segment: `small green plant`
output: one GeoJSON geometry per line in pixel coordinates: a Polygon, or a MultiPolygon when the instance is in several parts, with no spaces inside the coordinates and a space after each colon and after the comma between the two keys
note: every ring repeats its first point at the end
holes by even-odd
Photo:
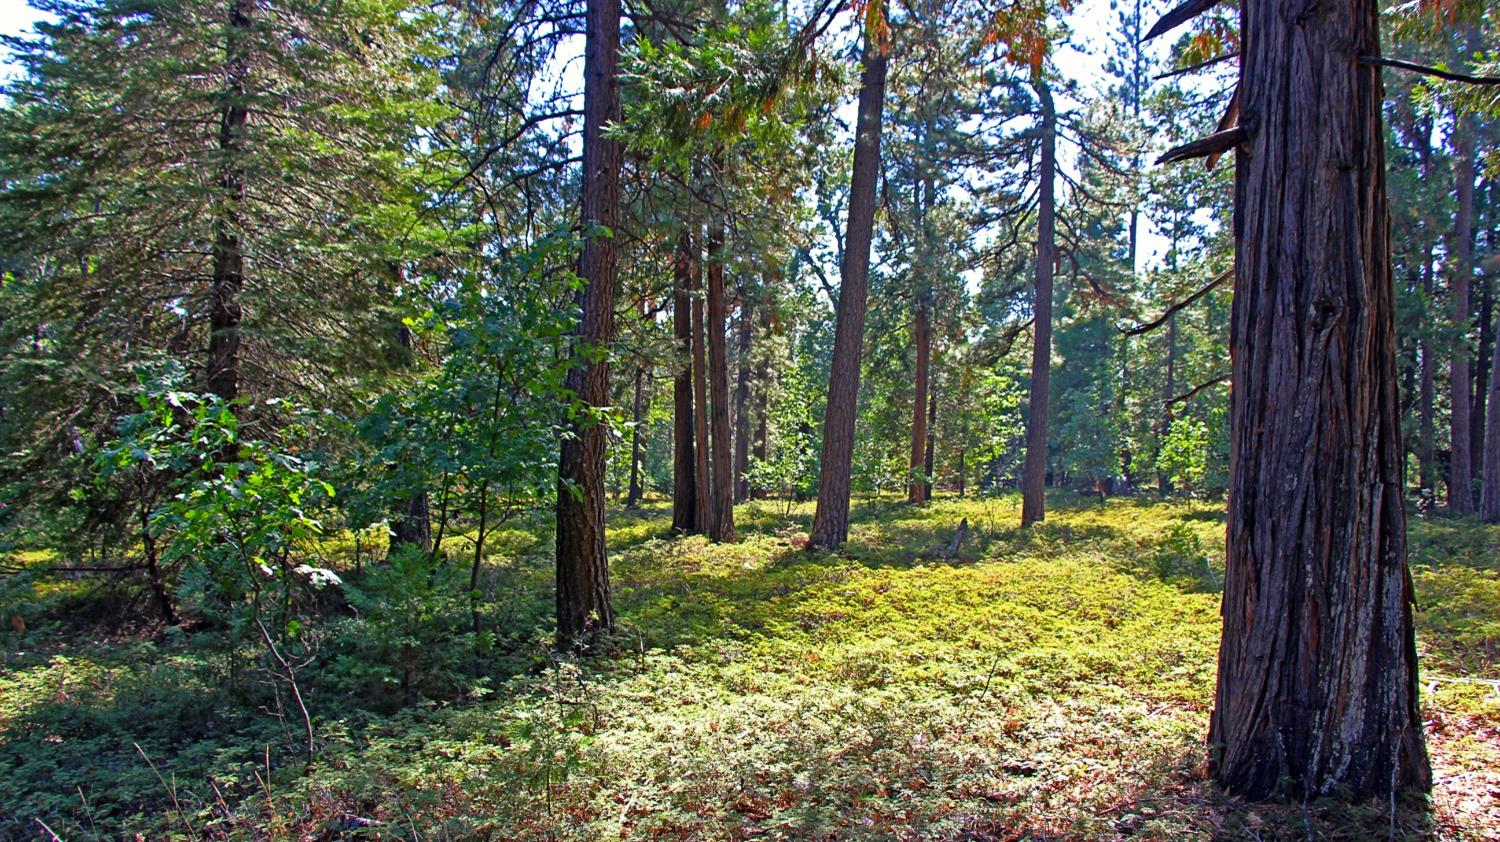
{"type": "Polygon", "coordinates": [[[1188,523],[1179,521],[1172,526],[1167,536],[1157,548],[1153,556],[1153,565],[1157,575],[1163,580],[1187,586],[1190,590],[1198,592],[1219,592],[1221,585],[1210,564],[1208,556],[1197,533],[1188,523]]]}

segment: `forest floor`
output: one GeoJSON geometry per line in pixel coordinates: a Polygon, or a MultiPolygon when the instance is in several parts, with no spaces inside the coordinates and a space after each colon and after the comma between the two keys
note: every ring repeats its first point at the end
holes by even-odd
{"type": "MultiPolygon", "coordinates": [[[[1113,499],[1106,504],[1059,494],[1044,526],[1018,531],[1018,498],[942,499],[918,509],[887,500],[858,501],[848,548],[837,555],[801,549],[811,507],[753,502],[736,510],[742,542],[724,547],[667,535],[668,506],[611,516],[610,545],[621,633],[614,647],[577,663],[553,661],[542,642],[551,604],[550,542],[523,528],[501,534],[490,559],[486,621],[506,631],[486,658],[493,681],[459,700],[382,710],[313,688],[309,699],[319,730],[319,758],[309,769],[298,756],[298,724],[230,699],[212,647],[180,632],[102,631],[58,618],[6,639],[0,670],[0,838],[133,838],[700,840],[1500,839],[1500,530],[1468,521],[1411,519],[1426,721],[1437,783],[1430,805],[1250,804],[1221,796],[1205,779],[1205,736],[1214,683],[1224,513],[1219,505],[1113,499]],[[961,518],[971,529],[956,559],[942,556],[961,518]]],[[[441,679],[440,642],[405,649],[441,679]]],[[[358,683],[356,668],[330,654],[315,667],[358,683]]],[[[80,611],[82,595],[56,609],[80,611]]]]}

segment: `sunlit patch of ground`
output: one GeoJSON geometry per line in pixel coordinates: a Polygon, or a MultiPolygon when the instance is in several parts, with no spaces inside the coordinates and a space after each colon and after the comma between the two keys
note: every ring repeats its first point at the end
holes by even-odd
{"type": "MultiPolygon", "coordinates": [[[[192,680],[190,644],[55,653],[0,674],[0,772],[32,776],[25,802],[13,782],[0,789],[68,838],[90,838],[89,822],[219,837],[355,839],[354,832],[424,839],[1285,839],[1500,838],[1500,694],[1498,531],[1465,522],[1413,523],[1428,730],[1438,784],[1430,807],[1379,803],[1248,805],[1224,797],[1205,780],[1205,735],[1213,686],[1222,562],[1222,510],[1210,505],[1059,497],[1043,527],[1022,533],[1016,498],[944,499],[919,509],[888,500],[858,501],[849,546],[836,555],[801,549],[811,508],[767,501],[738,508],[741,543],[725,547],[668,535],[665,503],[612,519],[612,564],[621,631],[611,650],[578,663],[554,661],[518,631],[489,696],[460,706],[423,706],[390,717],[322,710],[324,757],[308,774],[289,759],[274,716],[236,714],[192,680]],[[88,747],[101,766],[72,770],[64,761],[72,741],[88,747]],[[57,753],[50,780],[38,775],[38,738],[57,753]],[[955,557],[943,557],[961,519],[970,531],[955,557]],[[135,740],[152,755],[168,788],[130,747],[135,740]],[[135,721],[154,710],[178,717],[177,725],[135,721]],[[199,736],[173,744],[173,727],[199,736]]],[[[498,542],[490,569],[494,621],[524,629],[545,622],[550,599],[549,541],[515,529],[498,542]]]]}

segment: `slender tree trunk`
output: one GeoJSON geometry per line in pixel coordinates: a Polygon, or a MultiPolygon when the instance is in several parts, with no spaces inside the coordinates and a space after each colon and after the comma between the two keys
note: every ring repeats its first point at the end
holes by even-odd
{"type": "Polygon", "coordinates": [[[1459,114],[1454,137],[1454,167],[1456,182],[1457,208],[1449,248],[1450,289],[1453,307],[1452,316],[1455,335],[1450,372],[1450,448],[1449,510],[1456,514],[1474,511],[1472,492],[1471,415],[1472,376],[1469,355],[1468,335],[1471,324],[1472,233],[1474,202],[1475,158],[1471,118],[1459,114]]]}
{"type": "Polygon", "coordinates": [[[1366,797],[1430,783],[1418,697],[1411,580],[1407,569],[1388,213],[1384,176],[1381,71],[1356,59],[1380,54],[1376,1],[1345,0],[1311,17],[1300,0],[1253,0],[1242,5],[1242,120],[1249,137],[1236,151],[1236,257],[1232,324],[1231,471],[1219,674],[1210,734],[1213,775],[1229,792],[1255,799],[1277,794],[1366,797]]]}
{"type": "Polygon", "coordinates": [[[150,513],[153,507],[148,501],[147,485],[144,468],[138,469],[139,523],[144,558],[146,566],[149,587],[161,618],[167,625],[178,625],[180,620],[161,568],[155,538],[150,529],[150,513]]]}
{"type": "Polygon", "coordinates": [[[1481,274],[1476,277],[1479,288],[1478,324],[1479,328],[1473,377],[1474,383],[1470,425],[1471,476],[1479,480],[1483,475],[1483,455],[1487,415],[1486,411],[1489,377],[1494,341],[1492,326],[1494,307],[1492,286],[1488,278],[1481,274]]]}
{"type": "MultiPolygon", "coordinates": [[[[753,457],[758,464],[767,461],[769,450],[769,393],[771,385],[770,376],[770,359],[766,349],[762,349],[757,360],[755,375],[755,393],[754,397],[756,418],[753,448],[753,457]]],[[[763,338],[769,338],[771,334],[771,310],[769,298],[763,303],[761,315],[763,338]]],[[[757,486],[751,488],[752,496],[757,499],[765,498],[766,489],[757,486]]]]}
{"type": "Polygon", "coordinates": [[[928,397],[927,428],[924,459],[924,469],[925,477],[922,489],[924,503],[932,500],[933,484],[935,477],[935,453],[937,410],[937,394],[935,388],[930,388],[928,397]]]}
{"type": "Polygon", "coordinates": [[[714,512],[710,472],[711,447],[709,421],[711,411],[708,395],[708,365],[704,319],[703,274],[700,246],[701,240],[694,243],[692,274],[693,301],[691,306],[692,334],[695,446],[695,517],[698,533],[709,535],[713,533],[714,512]]]}
{"type": "MultiPolygon", "coordinates": [[[[732,542],[736,540],[733,516],[734,489],[730,431],[727,344],[727,306],[724,284],[724,264],[723,260],[724,226],[717,208],[708,233],[707,297],[710,404],[712,480],[711,487],[713,513],[708,537],[717,542],[732,542]]],[[[716,181],[721,171],[716,161],[713,168],[716,181]]]]}
{"type": "MultiPolygon", "coordinates": [[[[1436,363],[1432,341],[1424,329],[1419,340],[1420,362],[1419,397],[1419,439],[1418,448],[1419,470],[1419,488],[1424,498],[1430,500],[1434,498],[1436,485],[1435,438],[1434,432],[1436,363]]],[[[1429,251],[1422,273],[1421,283],[1426,299],[1431,301],[1433,292],[1432,274],[1433,270],[1431,255],[1429,251]]]]}
{"type": "Polygon", "coordinates": [[[737,349],[738,363],[734,418],[735,436],[734,475],[735,480],[734,499],[738,503],[749,499],[750,491],[747,474],[750,451],[752,426],[749,411],[751,395],[751,362],[753,335],[752,309],[749,296],[742,283],[740,291],[740,312],[737,327],[737,349]]]}
{"type": "Polygon", "coordinates": [[[908,481],[908,502],[915,505],[926,501],[925,473],[927,464],[927,426],[931,344],[931,330],[929,320],[929,305],[926,293],[922,291],[917,293],[917,304],[913,326],[913,338],[916,354],[915,388],[913,397],[910,454],[908,481]]]}
{"type": "Polygon", "coordinates": [[[218,178],[219,206],[214,219],[214,240],[212,248],[212,277],[209,300],[210,329],[207,372],[207,390],[227,402],[237,399],[240,393],[240,334],[243,310],[240,300],[245,281],[240,208],[245,199],[245,176],[241,155],[241,146],[248,123],[248,46],[244,41],[251,26],[251,0],[232,0],[228,9],[228,42],[226,46],[228,87],[220,119],[218,144],[221,160],[218,178]]]}
{"type": "MultiPolygon", "coordinates": [[[[1174,421],[1174,404],[1170,401],[1176,394],[1177,321],[1177,313],[1169,315],[1167,326],[1167,353],[1164,389],[1161,411],[1157,430],[1158,456],[1174,421]]],[[[1157,475],[1158,492],[1163,495],[1171,493],[1173,489],[1170,477],[1162,469],[1158,458],[1157,475]]]]}
{"type": "MultiPolygon", "coordinates": [[[[1488,396],[1485,440],[1483,446],[1482,486],[1480,504],[1480,514],[1485,523],[1500,523],[1500,365],[1494,365],[1489,369],[1487,386],[1488,396]]],[[[1500,323],[1496,323],[1496,335],[1500,335],[1500,323]]]]}
{"type": "Polygon", "coordinates": [[[818,493],[810,544],[833,549],[847,541],[852,458],[868,288],[869,261],[876,204],[876,186],[879,173],[881,126],[888,58],[884,46],[867,35],[865,42],[846,232],[828,397],[825,413],[818,493]]]}
{"type": "Polygon", "coordinates": [[[643,498],[643,487],[641,473],[641,465],[643,457],[641,430],[643,423],[644,389],[646,370],[644,364],[638,364],[635,373],[633,411],[633,424],[631,434],[631,464],[626,506],[630,508],[638,508],[643,498]]]}
{"type": "Polygon", "coordinates": [[[1041,154],[1033,338],[1033,349],[1026,432],[1026,450],[1023,468],[1022,489],[1023,499],[1021,524],[1024,528],[1044,519],[1047,458],[1047,426],[1051,347],[1053,278],[1055,259],[1055,172],[1056,118],[1052,97],[1047,83],[1038,75],[1034,83],[1041,105],[1041,154]]]}
{"type": "MultiPolygon", "coordinates": [[[[619,219],[619,178],[622,156],[621,143],[605,134],[606,127],[621,117],[618,80],[620,0],[586,0],[585,80],[581,218],[586,237],[579,264],[583,285],[577,293],[581,321],[576,336],[580,346],[604,349],[612,339],[614,291],[617,258],[616,239],[598,235],[598,226],[615,232],[619,219]]],[[[561,445],[557,511],[557,635],[559,647],[577,647],[598,633],[614,629],[605,538],[605,491],[606,427],[580,418],[561,445]]],[[[567,386],[586,405],[603,408],[610,404],[607,360],[601,355],[577,360],[567,374],[567,386]]]]}
{"type": "Polygon", "coordinates": [[[698,531],[695,470],[693,380],[692,325],[689,289],[691,285],[692,241],[689,231],[684,229],[679,238],[673,265],[674,275],[673,320],[676,356],[673,381],[674,409],[673,443],[674,449],[673,530],[685,533],[698,531]]]}

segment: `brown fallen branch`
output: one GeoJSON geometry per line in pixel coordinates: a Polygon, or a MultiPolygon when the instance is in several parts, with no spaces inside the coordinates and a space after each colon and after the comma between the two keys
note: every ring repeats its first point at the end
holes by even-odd
{"type": "Polygon", "coordinates": [[[1146,333],[1162,326],[1172,315],[1197,301],[1233,276],[1233,270],[1231,269],[1220,274],[1203,287],[1181,301],[1170,305],[1160,317],[1150,322],[1127,329],[1122,329],[1122,333],[1128,336],[1134,336],[1146,333]]]}
{"type": "Polygon", "coordinates": [[[961,545],[968,531],[968,526],[967,519],[963,518],[958,526],[956,531],[952,539],[948,545],[944,554],[945,560],[950,560],[957,556],[961,545]]]}
{"type": "Polygon", "coordinates": [[[1238,58],[1241,53],[1234,51],[1186,66],[1168,71],[1154,76],[1153,80],[1162,80],[1190,73],[1213,66],[1226,61],[1238,58]]]}
{"type": "Polygon", "coordinates": [[[1184,393],[1168,398],[1163,401],[1163,405],[1170,405],[1186,401],[1190,399],[1206,389],[1229,380],[1231,375],[1225,374],[1203,383],[1184,393]]]}
{"type": "Polygon", "coordinates": [[[1171,10],[1162,17],[1141,40],[1148,41],[1173,29],[1193,19],[1217,6],[1222,0],[1186,0],[1188,1],[1171,10]]]}
{"type": "Polygon", "coordinates": [[[1198,158],[1216,156],[1235,147],[1249,136],[1243,126],[1236,127],[1169,149],[1154,162],[1159,165],[1198,158]]]}
{"type": "Polygon", "coordinates": [[[1388,67],[1405,70],[1450,81],[1479,85],[1500,85],[1500,77],[1459,73],[1404,60],[1374,56],[1361,56],[1359,61],[1367,65],[1388,67]]]}

